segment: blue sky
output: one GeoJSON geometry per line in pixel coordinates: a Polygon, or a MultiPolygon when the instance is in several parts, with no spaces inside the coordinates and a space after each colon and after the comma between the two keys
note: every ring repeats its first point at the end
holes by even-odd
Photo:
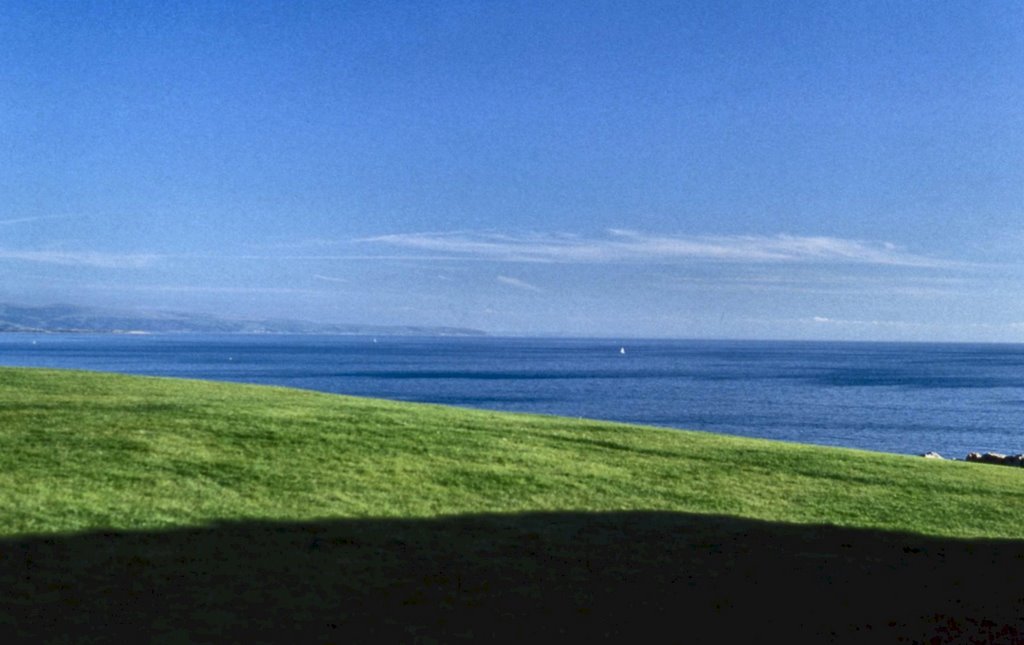
{"type": "Polygon", "coordinates": [[[236,317],[288,317],[340,322],[470,326],[494,333],[677,337],[1024,341],[1024,4],[1013,2],[566,2],[5,3],[0,10],[0,301],[213,312],[236,317]]]}

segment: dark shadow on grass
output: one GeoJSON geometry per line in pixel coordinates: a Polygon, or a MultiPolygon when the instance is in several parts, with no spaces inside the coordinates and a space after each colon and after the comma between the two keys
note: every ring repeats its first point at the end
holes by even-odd
{"type": "Polygon", "coordinates": [[[940,539],[872,531],[792,525],[677,513],[632,512],[566,513],[450,517],[422,520],[334,520],[303,523],[244,522],[175,530],[26,537],[0,540],[0,634],[4,641],[222,642],[227,641],[349,642],[386,641],[418,642],[560,640],[719,642],[763,642],[769,634],[783,634],[788,640],[840,642],[1020,642],[1024,631],[1024,542],[940,539]]]}

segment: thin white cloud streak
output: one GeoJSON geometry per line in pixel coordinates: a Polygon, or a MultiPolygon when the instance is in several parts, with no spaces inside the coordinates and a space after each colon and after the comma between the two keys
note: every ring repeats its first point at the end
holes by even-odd
{"type": "Polygon", "coordinates": [[[226,287],[183,285],[133,285],[95,284],[81,285],[81,289],[121,292],[142,292],[198,294],[276,294],[330,295],[328,292],[310,289],[279,287],[226,287]]]}
{"type": "Polygon", "coordinates": [[[437,255],[427,256],[423,255],[373,254],[342,255],[336,254],[324,255],[217,255],[182,254],[170,256],[162,256],[186,259],[207,259],[268,262],[273,261],[296,261],[309,262],[332,261],[401,261],[405,262],[424,261],[462,261],[471,260],[490,261],[486,258],[477,258],[454,255],[437,255]]]}
{"type": "Polygon", "coordinates": [[[10,219],[0,220],[0,226],[4,226],[50,220],[76,219],[80,217],[75,215],[52,215],[48,216],[33,216],[10,219]]]}
{"type": "Polygon", "coordinates": [[[541,288],[520,279],[507,276],[499,275],[496,279],[499,283],[519,289],[539,293],[544,292],[541,288]]]}
{"type": "Polygon", "coordinates": [[[270,241],[256,244],[252,243],[245,243],[243,247],[259,251],[274,250],[297,250],[315,248],[333,247],[338,245],[339,241],[334,239],[320,238],[308,238],[300,240],[285,240],[274,242],[270,241]]]}
{"type": "Polygon", "coordinates": [[[724,289],[759,293],[784,292],[836,295],[862,295],[876,298],[882,296],[903,296],[928,299],[969,296],[993,291],[993,285],[978,281],[970,282],[963,280],[936,280],[915,276],[902,280],[894,278],[884,279],[871,277],[807,276],[784,277],[776,276],[723,276],[712,277],[681,277],[665,282],[666,287],[677,289],[724,289]]]}
{"type": "Polygon", "coordinates": [[[36,250],[22,250],[0,249],[0,260],[8,260],[67,266],[73,266],[124,269],[134,269],[147,267],[159,260],[161,256],[150,254],[116,254],[86,251],[36,250]]]}
{"type": "Polygon", "coordinates": [[[817,262],[935,268],[958,266],[954,263],[906,252],[893,244],[836,238],[785,235],[767,236],[689,236],[655,235],[613,228],[605,238],[591,238],[569,235],[542,235],[520,236],[472,233],[421,233],[385,235],[357,240],[362,242],[436,253],[455,254],[465,259],[478,258],[508,262],[589,263],[634,262],[664,262],[698,260],[741,263],[817,262]]]}
{"type": "Polygon", "coordinates": [[[335,277],[322,275],[318,274],[314,274],[313,277],[316,280],[333,283],[348,283],[349,280],[342,278],[335,277]]]}
{"type": "Polygon", "coordinates": [[[884,328],[918,330],[974,330],[997,331],[1017,331],[1024,330],[1024,322],[991,323],[963,322],[922,322],[916,321],[882,320],[839,319],[822,316],[815,316],[805,319],[792,319],[772,321],[773,322],[798,323],[819,326],[849,327],[858,328],[884,328]]]}

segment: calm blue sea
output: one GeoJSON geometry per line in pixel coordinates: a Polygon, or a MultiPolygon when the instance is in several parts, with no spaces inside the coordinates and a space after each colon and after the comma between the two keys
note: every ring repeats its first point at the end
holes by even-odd
{"type": "Polygon", "coordinates": [[[961,459],[968,451],[1024,452],[1024,345],[995,345],[548,339],[162,335],[158,336],[0,334],[0,365],[71,368],[280,385],[338,393],[502,410],[586,417],[703,430],[747,436],[911,454],[934,450],[961,459]]]}

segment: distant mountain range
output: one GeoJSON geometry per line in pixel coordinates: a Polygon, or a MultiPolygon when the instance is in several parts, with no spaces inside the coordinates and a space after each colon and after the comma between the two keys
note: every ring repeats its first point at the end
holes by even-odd
{"type": "Polygon", "coordinates": [[[257,320],[222,318],[213,315],[173,312],[148,312],[144,313],[95,309],[70,305],[24,306],[0,304],[0,332],[85,333],[207,333],[383,335],[470,336],[485,335],[482,331],[466,328],[426,326],[389,326],[321,323],[282,319],[257,320]]]}

